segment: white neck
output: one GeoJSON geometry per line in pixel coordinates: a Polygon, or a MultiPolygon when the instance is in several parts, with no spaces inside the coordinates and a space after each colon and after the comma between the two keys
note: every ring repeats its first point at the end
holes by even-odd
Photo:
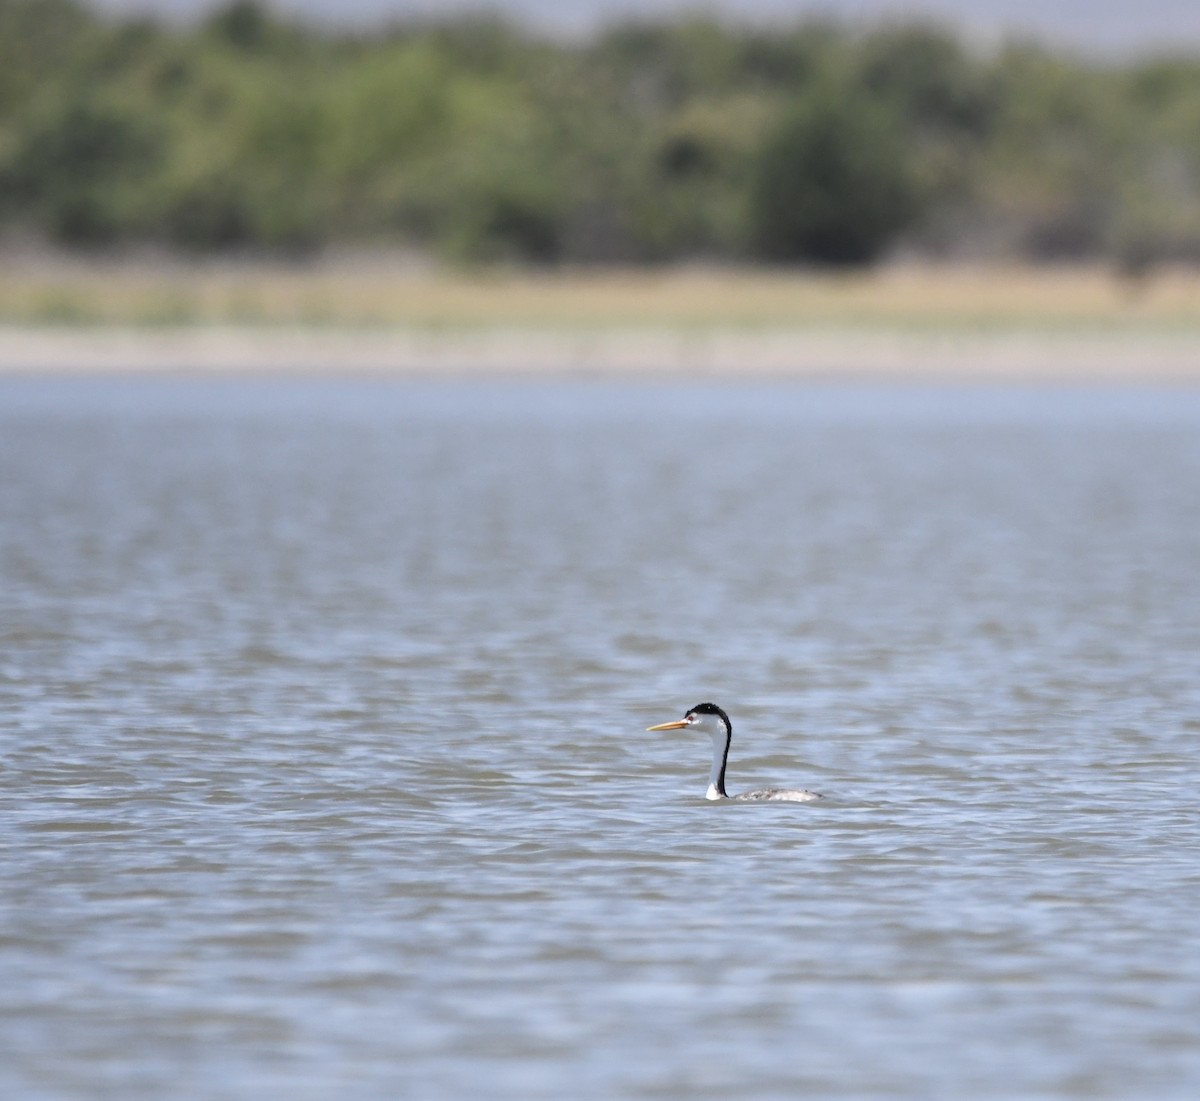
{"type": "Polygon", "coordinates": [[[706,798],[711,801],[727,798],[723,788],[723,777],[730,738],[730,733],[718,715],[702,715],[693,726],[709,734],[712,741],[713,754],[706,798]]]}

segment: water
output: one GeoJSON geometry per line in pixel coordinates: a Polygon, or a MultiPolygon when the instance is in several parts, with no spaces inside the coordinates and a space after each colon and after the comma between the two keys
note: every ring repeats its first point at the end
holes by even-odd
{"type": "Polygon", "coordinates": [[[1200,726],[1200,392],[1139,389],[844,389],[810,385],[11,379],[0,382],[0,1086],[5,1098],[722,1098],[1193,1098],[1200,1087],[1200,821],[1195,792],[1200,726]],[[705,698],[724,705],[735,723],[729,790],[772,784],[823,790],[822,804],[714,805],[704,802],[709,746],[684,734],[643,733],[705,698]]]}

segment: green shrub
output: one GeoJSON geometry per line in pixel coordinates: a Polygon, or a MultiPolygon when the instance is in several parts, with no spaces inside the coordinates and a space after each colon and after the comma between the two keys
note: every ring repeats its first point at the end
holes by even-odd
{"type": "Polygon", "coordinates": [[[755,254],[765,260],[840,265],[866,263],[879,257],[914,218],[915,201],[910,164],[894,114],[875,101],[839,88],[824,88],[787,111],[766,136],[755,160],[750,217],[751,244],[755,254]]]}

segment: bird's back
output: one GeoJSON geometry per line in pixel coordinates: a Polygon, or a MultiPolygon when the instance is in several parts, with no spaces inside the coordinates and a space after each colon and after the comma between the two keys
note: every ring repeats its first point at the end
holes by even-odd
{"type": "Polygon", "coordinates": [[[777,801],[802,802],[815,800],[823,798],[820,794],[804,790],[774,789],[760,789],[732,796],[735,801],[777,801]]]}

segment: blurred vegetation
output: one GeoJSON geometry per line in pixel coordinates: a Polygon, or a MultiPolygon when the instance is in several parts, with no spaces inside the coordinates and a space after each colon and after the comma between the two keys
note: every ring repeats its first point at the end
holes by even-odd
{"type": "Polygon", "coordinates": [[[858,32],[820,21],[767,30],[737,29],[704,19],[617,26],[581,42],[552,41],[496,20],[472,18],[351,33],[284,21],[260,3],[238,0],[195,27],[101,19],[76,0],[0,0],[0,234],[81,249],[147,244],[204,254],[235,250],[305,255],[328,245],[409,247],[454,259],[552,264],[659,262],[695,259],[853,265],[891,253],[1007,260],[1109,260],[1133,274],[1161,261],[1200,262],[1200,58],[1181,57],[1105,63],[1078,59],[1025,43],[980,53],[934,25],[896,25],[858,32]]]}

